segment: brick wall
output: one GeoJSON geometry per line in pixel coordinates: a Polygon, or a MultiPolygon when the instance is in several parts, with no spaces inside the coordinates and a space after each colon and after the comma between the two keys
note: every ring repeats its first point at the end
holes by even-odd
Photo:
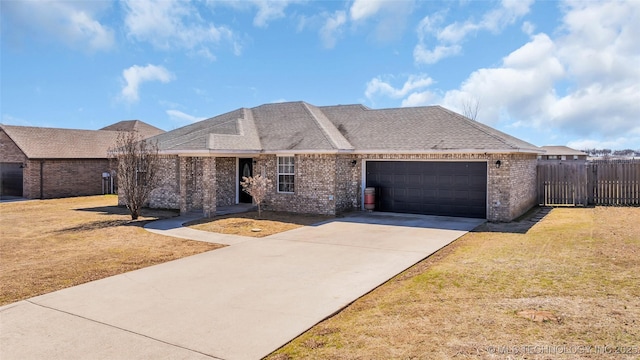
{"type": "Polygon", "coordinates": [[[489,205],[487,217],[488,221],[511,221],[524,213],[536,205],[536,173],[537,159],[536,155],[524,154],[504,154],[502,155],[493,155],[490,159],[488,165],[489,175],[488,180],[489,184],[488,189],[488,203],[489,205]],[[495,164],[497,160],[501,160],[501,165],[498,169],[495,164]]]}
{"type": "Polygon", "coordinates": [[[215,158],[216,176],[216,206],[228,206],[236,203],[236,190],[237,186],[236,171],[236,166],[237,158],[215,158]]]}
{"type": "Polygon", "coordinates": [[[202,158],[202,199],[201,201],[204,217],[210,217],[215,215],[217,207],[216,172],[217,174],[216,163],[217,159],[212,157],[202,158]]]}
{"type": "Polygon", "coordinates": [[[24,189],[23,196],[30,199],[43,198],[54,198],[93,195],[103,194],[103,190],[102,173],[110,171],[110,165],[108,159],[47,159],[45,160],[29,160],[24,170],[24,189]]]}
{"type": "Polygon", "coordinates": [[[149,203],[150,207],[157,208],[180,209],[181,213],[201,210],[206,217],[215,214],[217,192],[215,183],[216,175],[216,159],[211,157],[193,157],[161,156],[160,167],[161,180],[158,188],[152,191],[149,203]]]}
{"type": "MultiPolygon", "coordinates": [[[[262,174],[272,180],[273,187],[264,204],[264,208],[270,210],[333,215],[342,212],[362,208],[362,160],[377,160],[381,159],[425,161],[478,161],[487,162],[488,176],[487,207],[487,219],[491,221],[509,221],[519,216],[536,204],[536,155],[522,154],[375,154],[366,155],[295,155],[295,194],[279,193],[277,189],[277,155],[262,155],[255,157],[254,175],[262,174]],[[502,161],[499,169],[495,165],[496,160],[502,161]]],[[[183,211],[200,210],[213,215],[216,207],[235,203],[236,171],[236,158],[175,157],[165,160],[166,174],[162,191],[155,191],[151,206],[158,207],[179,208],[183,211]]]]}
{"type": "Polygon", "coordinates": [[[22,151],[4,131],[0,130],[0,162],[15,163],[26,163],[27,159],[26,155],[22,151]]]}
{"type": "Polygon", "coordinates": [[[339,213],[355,210],[359,210],[361,205],[361,169],[362,161],[359,161],[356,156],[348,155],[341,155],[336,157],[336,179],[335,183],[336,203],[336,212],[339,213]]]}
{"type": "Polygon", "coordinates": [[[535,155],[526,155],[512,155],[510,161],[510,172],[511,188],[509,206],[510,204],[510,213],[507,219],[511,220],[520,216],[533,207],[537,205],[537,160],[535,155]]]}
{"type": "Polygon", "coordinates": [[[277,157],[273,155],[262,155],[256,159],[256,165],[254,169],[254,174],[262,174],[272,180],[273,186],[271,193],[265,201],[265,208],[269,210],[332,215],[336,213],[335,188],[336,161],[334,155],[295,155],[295,193],[278,193],[277,188],[277,157]]]}
{"type": "Polygon", "coordinates": [[[203,157],[189,157],[185,158],[183,170],[186,176],[185,182],[186,190],[186,197],[187,211],[196,210],[202,210],[203,188],[203,157]]]}
{"type": "Polygon", "coordinates": [[[153,208],[178,209],[180,208],[180,195],[179,180],[180,176],[179,171],[180,159],[176,156],[160,156],[159,167],[160,184],[158,188],[154,189],[151,193],[149,201],[149,206],[153,208]]]}

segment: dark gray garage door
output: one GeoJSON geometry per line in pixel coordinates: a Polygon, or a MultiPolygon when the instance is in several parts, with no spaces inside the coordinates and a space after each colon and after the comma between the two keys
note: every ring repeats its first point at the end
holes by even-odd
{"type": "Polygon", "coordinates": [[[366,161],[366,187],[376,187],[376,210],[383,211],[435,215],[486,218],[486,210],[487,166],[485,162],[433,162],[411,161],[366,161]]]}
{"type": "Polygon", "coordinates": [[[0,197],[5,197],[9,196],[14,197],[23,197],[23,170],[20,163],[0,163],[0,179],[1,183],[0,188],[0,197]]]}

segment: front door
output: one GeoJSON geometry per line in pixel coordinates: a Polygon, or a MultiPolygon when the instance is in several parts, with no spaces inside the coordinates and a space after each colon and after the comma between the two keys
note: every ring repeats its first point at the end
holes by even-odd
{"type": "Polygon", "coordinates": [[[238,184],[239,202],[242,203],[252,203],[252,198],[250,195],[243,191],[242,185],[239,184],[242,182],[243,177],[251,177],[253,174],[252,170],[253,160],[250,158],[239,158],[239,180],[238,184]]]}

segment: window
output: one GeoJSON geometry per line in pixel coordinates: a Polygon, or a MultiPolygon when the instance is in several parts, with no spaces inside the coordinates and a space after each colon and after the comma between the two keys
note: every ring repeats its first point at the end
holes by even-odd
{"type": "Polygon", "coordinates": [[[295,161],[293,156],[288,156],[284,157],[278,157],[278,192],[289,193],[294,193],[295,189],[295,161]]]}
{"type": "Polygon", "coordinates": [[[550,160],[557,160],[558,158],[558,156],[556,155],[549,155],[548,158],[550,160]]]}
{"type": "Polygon", "coordinates": [[[573,160],[578,160],[578,155],[573,155],[573,160]]]}

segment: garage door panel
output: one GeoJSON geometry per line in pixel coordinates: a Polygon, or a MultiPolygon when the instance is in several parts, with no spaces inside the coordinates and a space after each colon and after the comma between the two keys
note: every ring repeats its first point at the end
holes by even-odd
{"type": "Polygon", "coordinates": [[[376,209],[382,211],[402,212],[439,215],[473,217],[486,218],[487,165],[483,162],[443,162],[411,161],[366,161],[366,187],[377,187],[376,209]]]}
{"type": "Polygon", "coordinates": [[[21,163],[0,163],[0,196],[10,196],[23,197],[23,168],[21,163]]]}

